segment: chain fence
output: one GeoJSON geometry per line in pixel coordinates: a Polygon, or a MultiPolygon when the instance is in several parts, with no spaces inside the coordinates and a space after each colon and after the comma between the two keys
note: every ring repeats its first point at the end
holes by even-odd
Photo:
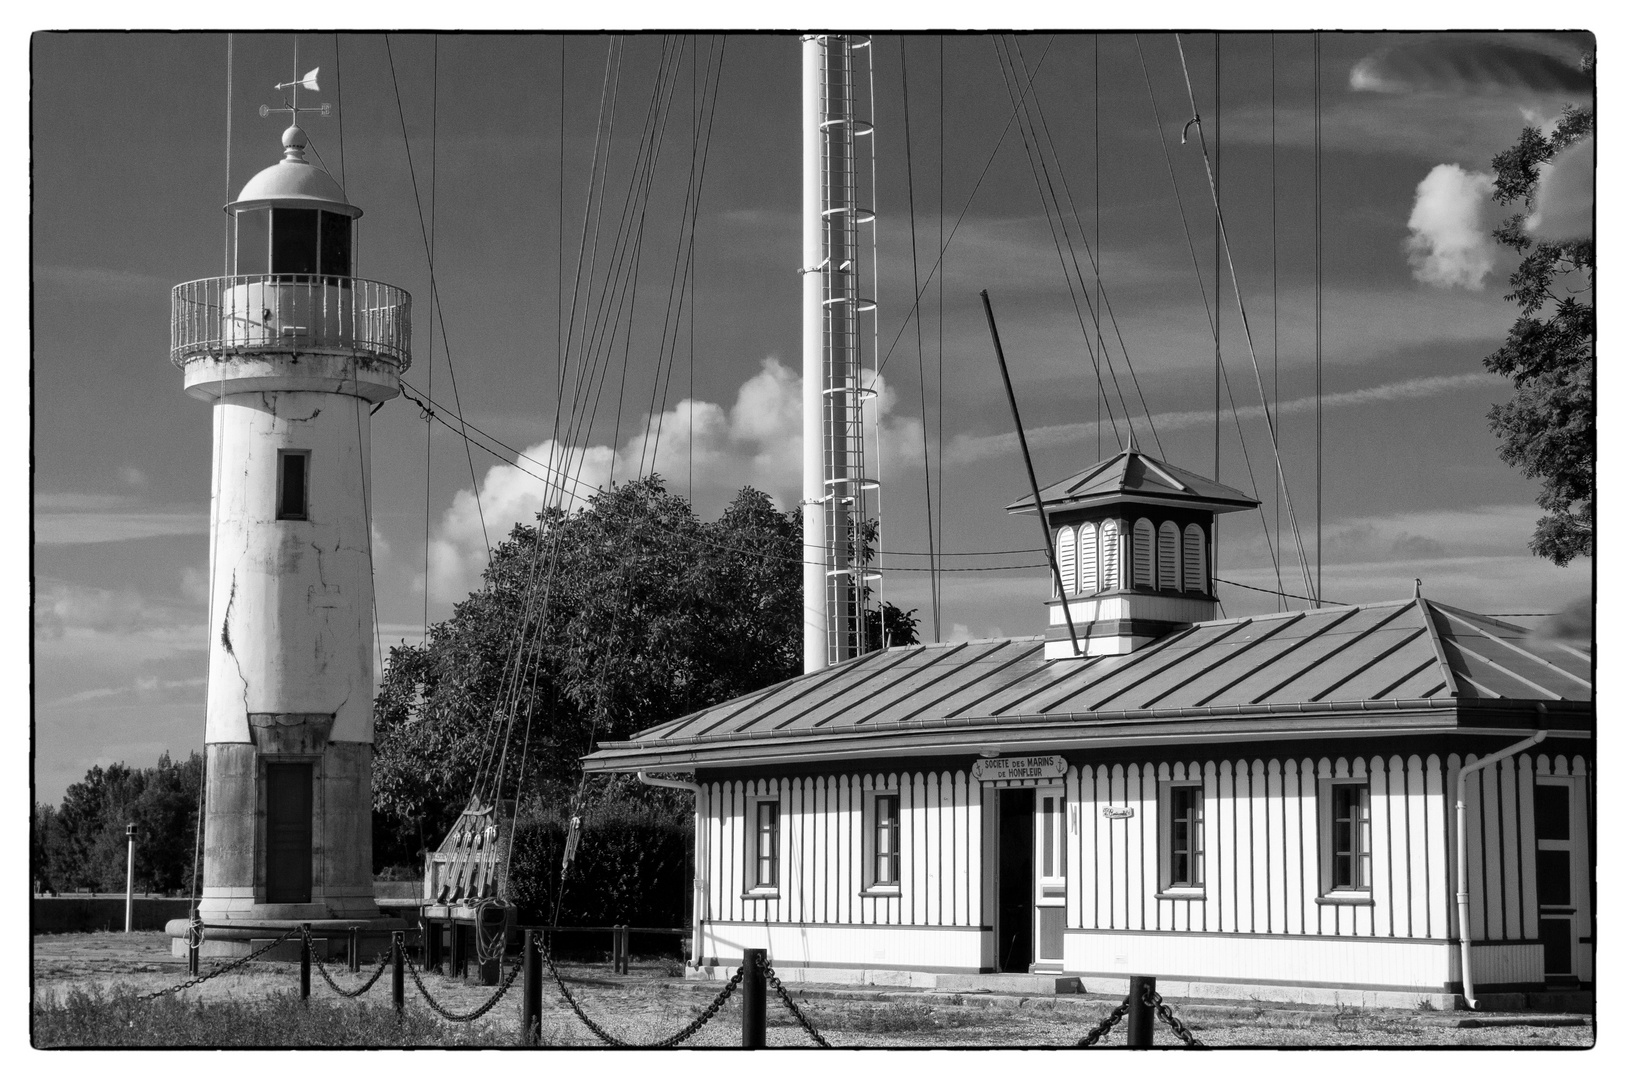
{"type": "MultiPolygon", "coordinates": [[[[1172,1011],[1152,984],[1143,987],[1141,1004],[1154,1010],[1159,1018],[1171,1029],[1187,1048],[1202,1049],[1207,1048],[1172,1011]]],[[[1118,1005],[1099,1023],[1074,1045],[1078,1048],[1087,1048],[1095,1045],[1127,1015],[1132,1005],[1132,998],[1128,996],[1118,1005]]]]}
{"type": "Polygon", "coordinates": [[[813,1025],[780,981],[767,957],[763,953],[762,960],[767,983],[778,995],[785,1006],[816,1044],[822,1048],[831,1048],[831,1044],[813,1025]]]}
{"type": "Polygon", "coordinates": [[[626,1048],[665,1048],[676,1047],[694,1035],[713,1018],[739,986],[745,973],[743,964],[733,975],[725,986],[696,1019],[672,1035],[652,1043],[634,1043],[612,1035],[585,1013],[570,991],[554,962],[550,952],[543,952],[542,957],[566,1001],[577,1017],[602,1041],[609,1045],[626,1048]]]}
{"type": "Polygon", "coordinates": [[[416,966],[408,956],[403,952],[402,956],[408,973],[416,987],[432,1010],[448,1021],[459,1023],[471,1022],[482,1017],[496,1005],[513,985],[522,969],[523,964],[517,964],[512,968],[493,994],[486,1002],[467,1013],[453,1013],[434,1000],[423,982],[416,966]]]}
{"type": "Polygon", "coordinates": [[[264,954],[300,932],[300,927],[294,927],[265,945],[212,971],[167,988],[143,995],[141,1000],[151,1000],[195,986],[227,973],[246,964],[264,954]]]}
{"type": "Polygon", "coordinates": [[[1206,1049],[1206,1047],[1172,1011],[1153,987],[1148,985],[1144,988],[1143,1003],[1154,1008],[1162,1021],[1170,1027],[1187,1048],[1206,1049]]]}
{"type": "Polygon", "coordinates": [[[1117,1006],[1098,1024],[1074,1045],[1078,1048],[1088,1048],[1095,1045],[1123,1019],[1130,1009],[1130,1000],[1127,996],[1124,1001],[1117,1006]]]}
{"type": "Polygon", "coordinates": [[[307,930],[304,934],[306,946],[319,973],[325,982],[342,997],[354,999],[366,994],[380,979],[390,963],[390,956],[387,952],[381,957],[377,968],[359,988],[354,990],[346,990],[340,986],[328,971],[313,946],[311,937],[307,930]]]}

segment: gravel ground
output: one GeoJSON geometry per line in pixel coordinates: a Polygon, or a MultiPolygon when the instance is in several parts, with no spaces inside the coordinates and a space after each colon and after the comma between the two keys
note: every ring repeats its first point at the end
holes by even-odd
{"type": "MultiPolygon", "coordinates": [[[[1052,997],[864,990],[797,985],[790,988],[812,1023],[837,1047],[977,1048],[1071,1046],[1111,1010],[1118,1000],[1093,995],[1052,997]]],[[[1168,1004],[1202,1042],[1213,1047],[1592,1047],[1595,1035],[1591,1017],[1463,1014],[1427,1011],[1346,1009],[1173,1000],[1168,1004]],[[1464,1020],[1487,1025],[1463,1028],[1464,1020]]],[[[673,961],[635,961],[630,976],[610,976],[606,964],[565,963],[560,968],[581,1008],[613,1036],[631,1042],[651,1042],[671,1034],[701,1013],[721,984],[687,982],[673,975],[673,961]]],[[[186,980],[185,960],[169,955],[169,939],[162,932],[44,935],[33,938],[32,967],[36,999],[46,1000],[72,986],[124,984],[152,991],[186,980]]],[[[298,964],[255,962],[181,993],[204,1001],[297,993],[298,964]]],[[[574,1014],[550,979],[543,995],[542,1036],[547,1045],[588,1047],[602,1044],[574,1014]]],[[[517,980],[507,996],[472,1027],[460,1024],[459,1034],[512,1045],[519,1030],[520,984],[517,980]]],[[[426,972],[422,978],[430,994],[449,1012],[468,1012],[489,999],[495,989],[426,972]]],[[[736,996],[686,1046],[737,1046],[741,1020],[736,996]]],[[[770,991],[768,1045],[809,1048],[809,1036],[770,991]]],[[[328,968],[341,987],[357,987],[372,969],[351,976],[341,961],[328,968]]],[[[428,1007],[408,976],[407,1009],[428,1014],[428,1007]]],[[[374,1004],[388,1003],[388,972],[365,997],[374,1004]]],[[[1156,1045],[1179,1046],[1174,1033],[1159,1022],[1156,1045]]],[[[331,989],[313,972],[313,997],[336,998],[331,989]]],[[[1103,1040],[1102,1046],[1124,1045],[1122,1025],[1103,1040]]]]}

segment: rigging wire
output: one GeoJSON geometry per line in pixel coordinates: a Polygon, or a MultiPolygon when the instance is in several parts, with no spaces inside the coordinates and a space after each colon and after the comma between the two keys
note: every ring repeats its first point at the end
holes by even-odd
{"type": "MultiPolygon", "coordinates": [[[[929,287],[941,267],[949,245],[956,234],[1002,146],[1012,124],[1016,121],[1017,110],[1013,110],[990,153],[947,238],[941,245],[937,259],[928,273],[925,287],[929,287]]],[[[885,354],[878,362],[876,373],[877,378],[897,346],[907,328],[909,319],[917,315],[919,304],[924,291],[913,298],[910,309],[904,316],[903,322],[885,354]]],[[[1051,36],[1033,69],[1023,96],[1029,91],[1055,40],[1055,34],[1051,36]]]]}
{"type": "MultiPolygon", "coordinates": [[[[1160,111],[1150,77],[1139,35],[1135,36],[1137,51],[1169,180],[1176,202],[1196,282],[1210,329],[1217,331],[1215,312],[1209,302],[1189,220],[1180,191],[1162,125],[1160,111]]],[[[1233,418],[1251,488],[1257,494],[1257,484],[1228,373],[1222,364],[1221,370],[1226,396],[1231,404],[1233,418]]],[[[1281,584],[1279,551],[1280,547],[1279,535],[1272,543],[1262,505],[1259,509],[1262,525],[1266,531],[1266,543],[1280,588],[1281,584]]],[[[1218,283],[1216,293],[1216,305],[1218,300],[1218,283]]]]}
{"type": "MultiPolygon", "coordinates": [[[[945,465],[944,444],[944,318],[945,306],[944,285],[946,274],[946,263],[943,274],[938,275],[937,394],[937,446],[938,450],[937,521],[936,535],[939,544],[946,543],[943,526],[945,465]]],[[[938,34],[938,112],[939,128],[937,201],[938,205],[938,223],[937,236],[940,250],[944,243],[946,128],[945,73],[945,35],[938,34]]],[[[934,612],[940,612],[942,604],[942,579],[938,575],[934,600],[934,612]]]]}
{"type": "MultiPolygon", "coordinates": [[[[1281,404],[1279,380],[1279,275],[1277,168],[1277,35],[1273,30],[1270,36],[1271,54],[1271,243],[1272,265],[1272,337],[1273,397],[1276,403],[1277,415],[1281,418],[1281,404]]],[[[1278,477],[1273,494],[1275,518],[1276,546],[1280,548],[1281,518],[1281,485],[1278,477]]],[[[1283,587],[1278,579],[1278,590],[1283,587]]]]}
{"type": "MultiPolygon", "coordinates": [[[[1032,120],[1022,121],[1027,115],[1022,102],[1017,101],[1011,82],[1014,72],[1007,70],[1007,58],[1001,47],[1001,40],[995,36],[993,43],[1007,93],[1012,98],[1025,151],[1053,241],[1088,354],[1092,362],[1098,387],[1104,397],[1104,385],[1101,379],[1101,357],[1095,350],[1091,341],[1083,307],[1079,304],[1079,288],[1088,289],[1079,272],[1079,285],[1075,288],[1073,276],[1068,274],[1066,257],[1063,252],[1063,237],[1057,233],[1057,217],[1061,217],[1061,226],[1068,250],[1072,248],[1071,237],[1058,206],[1056,218],[1051,216],[1051,202],[1046,200],[1046,183],[1048,179],[1048,165],[1043,165],[1044,175],[1041,180],[1041,159],[1036,163],[1033,146],[1028,137],[1028,128],[1032,120]]],[[[1118,392],[1119,402],[1133,439],[1133,426],[1127,415],[1127,407],[1109,359],[1107,366],[1118,392]]],[[[1115,439],[1121,448],[1125,445],[1110,403],[1106,402],[1107,413],[1114,430],[1115,439]]],[[[1052,185],[1049,192],[1052,201],[1056,196],[1052,185]]],[[[1078,270],[1075,257],[1073,269],[1078,270]]],[[[1094,319],[1095,313],[1092,309],[1090,319],[1094,319]]],[[[1089,303],[1086,292],[1085,307],[1089,303]]]]}
{"type": "MultiPolygon", "coordinates": [[[[435,256],[436,234],[435,224],[438,154],[438,35],[435,34],[432,73],[430,216],[428,243],[428,260],[432,271],[435,256]]],[[[433,425],[425,425],[425,460],[424,572],[423,617],[424,634],[427,638],[428,626],[430,567],[430,534],[432,510],[432,442],[433,425]]],[[[428,351],[426,363],[427,391],[432,397],[433,381],[433,358],[435,339],[435,305],[430,303],[428,324],[428,351]]]]}
{"type": "MultiPolygon", "coordinates": [[[[938,602],[940,584],[936,573],[935,540],[931,481],[932,477],[927,406],[928,398],[924,362],[923,330],[920,319],[916,317],[917,365],[921,389],[922,440],[928,550],[930,563],[933,618],[933,640],[941,641],[941,623],[938,602]]],[[[902,88],[911,262],[915,292],[920,292],[912,163],[912,139],[908,93],[907,64],[907,37],[900,35],[900,61],[902,76],[902,88]]]]}
{"type": "MultiPolygon", "coordinates": [[[[1218,192],[1201,122],[1191,95],[1193,124],[1198,130],[1200,147],[1209,177],[1223,253],[1229,268],[1234,293],[1268,432],[1270,437],[1278,477],[1287,493],[1285,499],[1291,528],[1296,540],[1308,591],[1320,592],[1310,579],[1309,567],[1290,492],[1286,483],[1275,424],[1263,386],[1252,334],[1220,208],[1218,192]]],[[[1178,33],[1175,37],[1189,94],[1192,87],[1178,33]]]]}
{"type": "MultiPolygon", "coordinates": [[[[433,314],[439,311],[442,343],[452,381],[454,401],[460,424],[462,411],[455,372],[446,332],[444,315],[441,311],[431,244],[423,213],[423,208],[406,128],[389,34],[384,34],[384,40],[401,130],[408,163],[420,228],[420,237],[429,259],[430,293],[433,314]]],[[[466,433],[462,433],[483,537],[489,558],[490,546],[478,481],[473,468],[472,457],[466,433]]],[[[431,337],[431,355],[433,347],[433,337],[431,337]]]]}
{"type": "Polygon", "coordinates": [[[1315,459],[1316,481],[1316,587],[1313,591],[1320,595],[1322,578],[1323,466],[1323,418],[1322,414],[1323,378],[1323,166],[1321,76],[1321,34],[1316,32],[1313,39],[1314,49],[1314,218],[1315,240],[1314,312],[1315,334],[1315,459]]]}
{"type": "MultiPolygon", "coordinates": [[[[1111,298],[1100,273],[1098,245],[1092,246],[1085,231],[1064,169],[1048,124],[1040,95],[1035,91],[1032,96],[1032,104],[1039,120],[1039,130],[1043,136],[1044,143],[1049,149],[1051,158],[1056,162],[1057,172],[1061,180],[1062,190],[1075,223],[1088,260],[1094,272],[1099,292],[1097,302],[1091,313],[1093,324],[1096,328],[1098,345],[1106,356],[1102,342],[1100,316],[1103,311],[1114,328],[1115,339],[1140,403],[1159,454],[1164,454],[1158,431],[1129,353],[1128,348],[1111,302],[1111,298]]],[[[1012,34],[1016,57],[1026,71],[1025,61],[1019,40],[1012,34]]],[[[1082,287],[1083,283],[1082,271],[1077,268],[1076,253],[1072,259],[1082,287]]],[[[1060,214],[1059,202],[1056,208],[1060,214]]],[[[1100,228],[1097,221],[1097,233],[1100,228]]]]}

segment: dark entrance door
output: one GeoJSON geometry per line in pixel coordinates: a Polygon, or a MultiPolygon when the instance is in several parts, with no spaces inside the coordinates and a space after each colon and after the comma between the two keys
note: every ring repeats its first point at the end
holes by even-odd
{"type": "Polygon", "coordinates": [[[1570,786],[1564,783],[1538,783],[1535,788],[1536,879],[1540,921],[1540,940],[1543,946],[1545,979],[1550,983],[1569,983],[1575,981],[1574,951],[1576,899],[1572,894],[1572,854],[1570,786]]]}
{"type": "Polygon", "coordinates": [[[1001,972],[1028,972],[1033,961],[1034,837],[1035,790],[1028,788],[1012,788],[999,791],[999,847],[998,904],[996,928],[997,970],[1001,972]]]}
{"type": "Polygon", "coordinates": [[[268,764],[266,768],[267,844],[266,875],[266,903],[309,903],[311,899],[312,867],[313,766],[308,763],[292,764],[268,764]]]}

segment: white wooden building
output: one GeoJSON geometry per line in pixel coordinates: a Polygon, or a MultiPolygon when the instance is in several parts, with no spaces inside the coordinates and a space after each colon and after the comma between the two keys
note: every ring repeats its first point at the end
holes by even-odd
{"type": "Polygon", "coordinates": [[[1129,974],[1153,975],[1172,993],[1444,1005],[1463,992],[1462,957],[1470,955],[1471,995],[1590,985],[1592,972],[1594,710],[1589,652],[1422,598],[1217,620],[1210,573],[1213,515],[1254,505],[1245,495],[1129,450],[1041,493],[1058,548],[1065,594],[1051,597],[1045,636],[886,649],[601,745],[587,769],[690,775],[696,790],[695,953],[712,973],[726,978],[745,947],[765,947],[786,978],[931,984],[950,974],[1027,972],[1079,978],[1086,989],[1120,990],[1129,974]],[[1467,892],[1469,950],[1461,949],[1457,891],[1467,892]],[[1540,736],[1530,747],[1480,768],[1479,760],[1540,736]],[[1060,612],[1072,612],[1079,651],[1060,612]]]}

